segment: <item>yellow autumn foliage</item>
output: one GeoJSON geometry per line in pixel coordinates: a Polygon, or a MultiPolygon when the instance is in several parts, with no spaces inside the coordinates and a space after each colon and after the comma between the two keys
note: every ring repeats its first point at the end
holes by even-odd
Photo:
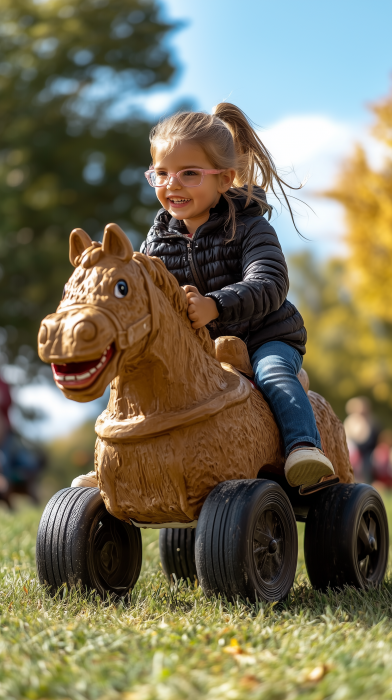
{"type": "Polygon", "coordinates": [[[343,259],[332,259],[326,262],[319,261],[308,253],[291,257],[290,264],[291,288],[305,323],[308,333],[307,352],[304,359],[304,366],[310,377],[311,388],[323,394],[342,418],[346,401],[354,395],[365,394],[382,403],[382,411],[392,412],[392,325],[377,319],[371,314],[366,312],[351,291],[347,273],[347,261],[343,259]]]}
{"type": "Polygon", "coordinates": [[[380,169],[376,170],[372,168],[362,147],[357,146],[355,153],[344,165],[336,185],[327,195],[341,203],[344,207],[347,232],[345,238],[349,253],[347,261],[347,272],[355,301],[367,312],[371,313],[377,319],[392,322],[392,287],[391,280],[392,258],[392,92],[389,97],[371,108],[377,118],[372,132],[385,149],[384,163],[380,169]]]}

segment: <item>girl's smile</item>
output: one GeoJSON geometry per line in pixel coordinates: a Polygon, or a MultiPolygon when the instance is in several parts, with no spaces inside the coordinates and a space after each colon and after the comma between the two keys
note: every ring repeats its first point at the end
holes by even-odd
{"type": "Polygon", "coordinates": [[[170,203],[171,205],[174,209],[183,208],[192,200],[189,198],[177,198],[168,196],[167,199],[170,203]]]}

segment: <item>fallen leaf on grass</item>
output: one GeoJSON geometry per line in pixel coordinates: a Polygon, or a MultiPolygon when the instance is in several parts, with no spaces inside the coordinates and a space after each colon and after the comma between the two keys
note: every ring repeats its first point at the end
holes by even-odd
{"type": "Polygon", "coordinates": [[[239,645],[237,640],[233,638],[230,643],[230,645],[224,647],[223,651],[228,654],[234,656],[236,661],[241,665],[252,665],[256,663],[255,657],[249,654],[245,653],[243,649],[239,645]]]}
{"type": "Polygon", "coordinates": [[[325,663],[321,665],[317,666],[311,670],[305,670],[303,676],[302,681],[307,682],[316,683],[322,680],[323,677],[329,672],[331,667],[325,663]]]}
{"type": "Polygon", "coordinates": [[[257,687],[260,683],[258,679],[252,674],[247,674],[241,678],[240,683],[239,683],[241,687],[251,690],[257,687]]]}
{"type": "Polygon", "coordinates": [[[232,638],[228,646],[223,647],[223,651],[226,653],[233,655],[242,654],[243,652],[242,648],[239,646],[238,641],[234,638],[232,638]]]}

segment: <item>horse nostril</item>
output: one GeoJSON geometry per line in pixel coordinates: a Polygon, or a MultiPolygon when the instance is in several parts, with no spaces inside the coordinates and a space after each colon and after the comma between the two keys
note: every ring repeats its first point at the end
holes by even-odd
{"type": "Polygon", "coordinates": [[[97,327],[93,322],[89,321],[79,321],[75,326],[73,330],[73,334],[75,341],[80,340],[85,342],[89,342],[95,339],[97,332],[97,327]]]}
{"type": "Polygon", "coordinates": [[[43,322],[40,327],[39,334],[38,338],[39,344],[44,345],[46,344],[48,337],[48,331],[47,327],[43,322]]]}

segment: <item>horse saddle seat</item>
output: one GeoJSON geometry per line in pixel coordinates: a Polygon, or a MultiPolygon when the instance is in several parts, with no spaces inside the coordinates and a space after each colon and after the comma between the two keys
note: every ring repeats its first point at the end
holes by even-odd
{"type": "MultiPolygon", "coordinates": [[[[217,360],[231,365],[237,370],[252,380],[254,376],[254,374],[250,360],[248,350],[246,344],[239,338],[235,336],[220,336],[215,341],[215,355],[217,360]]],[[[309,391],[309,379],[305,370],[301,368],[297,376],[306,393],[309,391]]]]}

